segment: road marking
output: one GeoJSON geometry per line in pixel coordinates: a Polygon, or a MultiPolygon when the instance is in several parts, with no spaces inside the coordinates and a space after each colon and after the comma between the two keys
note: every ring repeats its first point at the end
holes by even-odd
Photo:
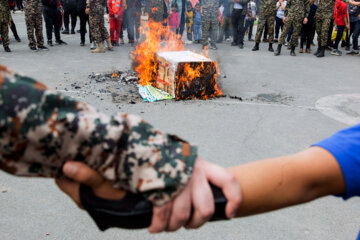
{"type": "Polygon", "coordinates": [[[353,94],[340,94],[324,97],[318,100],[315,105],[316,109],[325,115],[337,121],[344,123],[348,125],[354,125],[360,123],[360,93],[355,93],[353,94]]]}

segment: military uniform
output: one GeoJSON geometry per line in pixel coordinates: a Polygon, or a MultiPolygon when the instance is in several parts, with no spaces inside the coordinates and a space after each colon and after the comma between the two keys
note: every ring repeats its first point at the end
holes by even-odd
{"type": "Polygon", "coordinates": [[[40,47],[44,45],[43,33],[42,12],[43,7],[42,2],[41,0],[25,0],[24,2],[25,18],[27,30],[27,33],[29,41],[29,46],[32,47],[36,47],[36,44],[39,48],[40,47]],[[35,42],[34,31],[35,30],[36,40],[35,42]]]}
{"type": "Polygon", "coordinates": [[[217,39],[217,33],[219,22],[218,18],[219,12],[218,14],[219,8],[219,0],[203,0],[202,3],[202,45],[206,47],[208,40],[209,35],[210,37],[210,44],[215,44],[215,43],[217,39]]]}
{"type": "Polygon", "coordinates": [[[256,43],[260,43],[262,33],[265,27],[266,24],[268,28],[269,38],[269,43],[273,43],[274,39],[274,26],[276,10],[276,0],[262,0],[260,4],[260,15],[255,40],[256,43]]]}
{"type": "Polygon", "coordinates": [[[334,0],[320,0],[319,2],[317,11],[315,17],[316,26],[316,30],[318,37],[318,47],[325,47],[327,44],[328,33],[330,26],[331,22],[333,19],[333,14],[335,2],[334,0]]]}
{"type": "Polygon", "coordinates": [[[294,48],[297,46],[298,42],[298,38],[300,33],[304,18],[308,17],[309,9],[309,1],[307,0],[288,0],[287,3],[284,16],[286,17],[284,28],[279,40],[279,44],[283,45],[285,43],[285,39],[292,25],[293,27],[293,33],[291,38],[290,45],[294,48]]]}
{"type": "Polygon", "coordinates": [[[146,11],[149,17],[152,21],[159,22],[163,22],[164,20],[164,0],[146,0],[146,11]]]}
{"type": "Polygon", "coordinates": [[[91,35],[95,41],[97,43],[101,43],[108,39],[109,39],[109,34],[105,26],[104,17],[104,9],[106,5],[106,0],[89,0],[89,15],[90,29],[91,35]]]}
{"type": "Polygon", "coordinates": [[[9,46],[9,40],[8,31],[9,33],[8,25],[11,21],[11,17],[10,8],[8,2],[8,0],[0,0],[0,34],[2,38],[3,43],[3,47],[6,48],[9,46]]]}
{"type": "Polygon", "coordinates": [[[136,116],[128,114],[118,114],[110,116],[97,111],[91,106],[62,95],[48,88],[42,83],[25,76],[10,71],[5,67],[0,65],[0,169],[19,176],[29,176],[58,177],[62,175],[61,169],[64,163],[69,160],[73,160],[83,162],[100,173],[107,179],[113,182],[114,187],[141,194],[156,205],[161,205],[168,201],[182,189],[190,179],[197,152],[197,148],[180,139],[175,136],[162,133],[136,116]]]}

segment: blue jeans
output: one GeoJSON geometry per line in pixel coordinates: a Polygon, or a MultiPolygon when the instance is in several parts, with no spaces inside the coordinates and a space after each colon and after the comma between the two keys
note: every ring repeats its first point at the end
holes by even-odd
{"type": "Polygon", "coordinates": [[[249,41],[251,39],[252,35],[254,20],[246,20],[245,24],[245,28],[244,30],[246,33],[246,31],[249,27],[248,37],[249,41]]]}
{"type": "Polygon", "coordinates": [[[358,43],[358,39],[360,32],[360,20],[358,21],[357,21],[356,25],[355,25],[352,38],[353,38],[353,49],[355,50],[359,50],[358,43]]]}
{"type": "Polygon", "coordinates": [[[202,34],[202,25],[200,24],[194,24],[193,26],[194,36],[194,40],[196,41],[201,40],[202,34]]]}

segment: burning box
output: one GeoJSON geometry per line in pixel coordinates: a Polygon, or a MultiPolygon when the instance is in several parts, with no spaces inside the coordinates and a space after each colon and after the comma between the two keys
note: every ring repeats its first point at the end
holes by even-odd
{"type": "Polygon", "coordinates": [[[204,99],[221,95],[221,91],[217,85],[216,62],[202,55],[189,51],[173,51],[169,52],[160,52],[156,53],[157,70],[156,79],[153,84],[153,86],[167,92],[173,97],[177,99],[189,99],[193,98],[198,99],[204,99]]]}

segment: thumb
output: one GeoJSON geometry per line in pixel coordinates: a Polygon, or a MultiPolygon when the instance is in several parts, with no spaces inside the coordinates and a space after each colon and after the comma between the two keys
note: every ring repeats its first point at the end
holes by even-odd
{"type": "Polygon", "coordinates": [[[63,167],[63,171],[65,175],[66,176],[74,181],[88,186],[93,188],[97,188],[99,186],[105,181],[103,177],[97,172],[83,163],[79,162],[69,161],[68,160],[63,167]]]}

